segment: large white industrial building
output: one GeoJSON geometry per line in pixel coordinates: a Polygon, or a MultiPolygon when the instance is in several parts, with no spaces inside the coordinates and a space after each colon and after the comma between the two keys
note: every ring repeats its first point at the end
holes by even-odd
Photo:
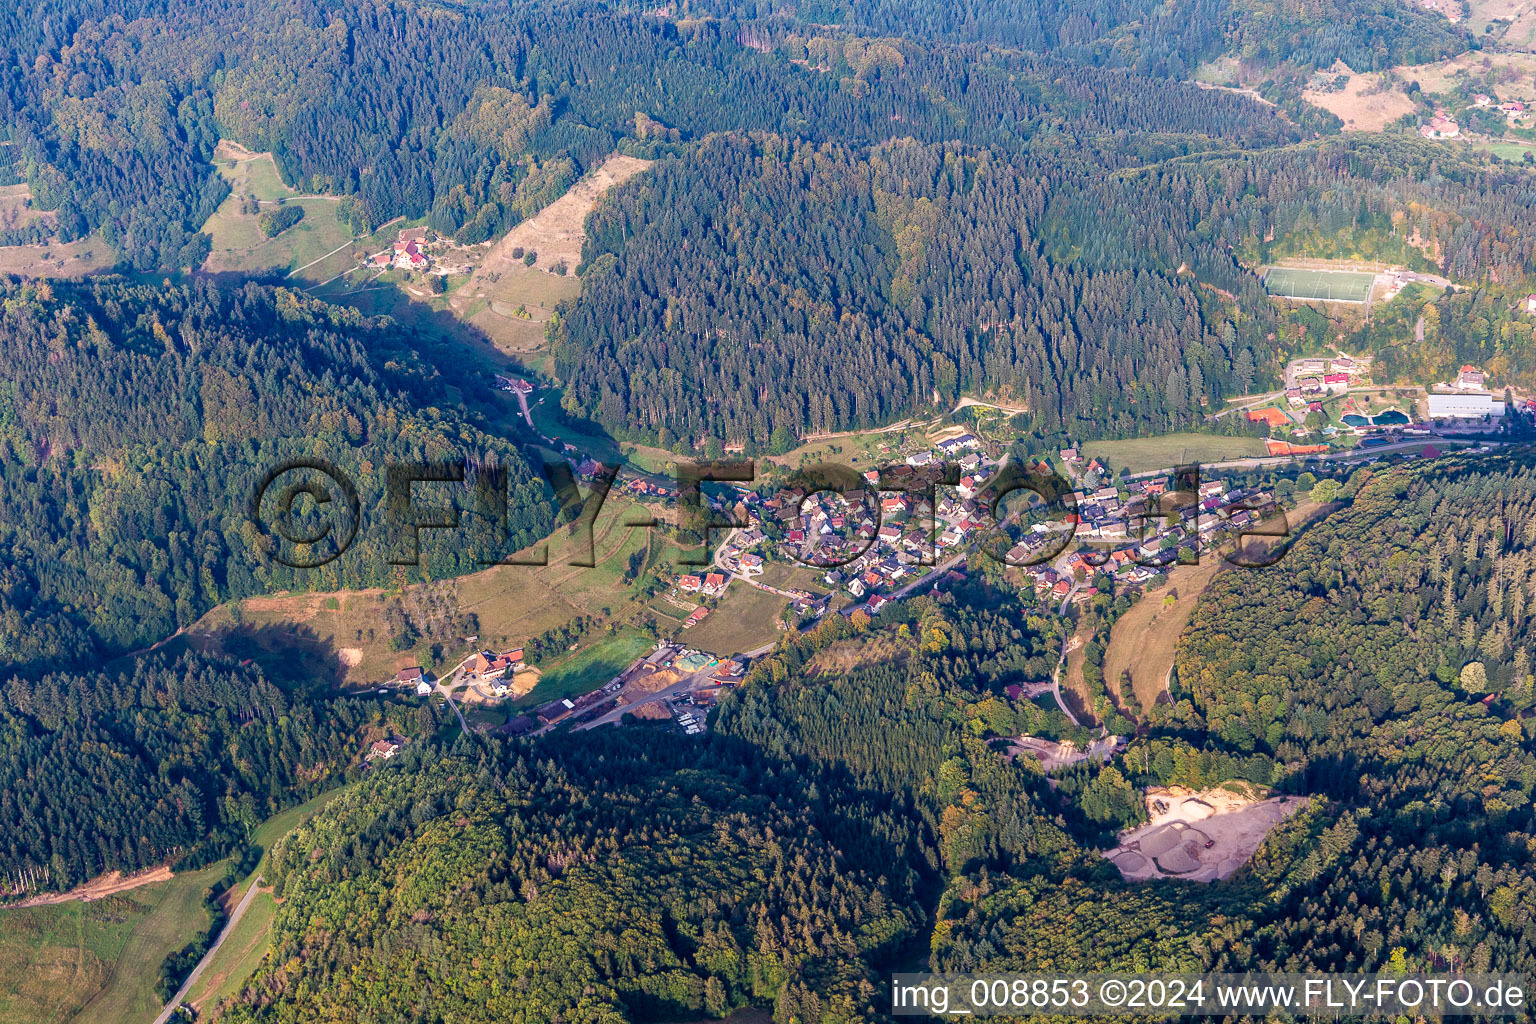
{"type": "Polygon", "coordinates": [[[1495,400],[1490,393],[1430,393],[1428,397],[1429,415],[1431,419],[1480,419],[1486,417],[1502,417],[1505,412],[1505,403],[1501,400],[1495,400]]]}

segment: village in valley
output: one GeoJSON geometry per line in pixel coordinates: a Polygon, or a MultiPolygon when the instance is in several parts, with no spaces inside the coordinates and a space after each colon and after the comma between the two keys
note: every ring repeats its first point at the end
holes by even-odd
{"type": "MultiPolygon", "coordinates": [[[[707,708],[777,644],[771,637],[745,649],[688,640],[712,616],[753,594],[779,609],[774,624],[780,634],[812,628],[829,615],[877,617],[893,602],[943,589],[991,562],[1049,614],[1065,617],[1102,594],[1138,596],[1166,584],[1171,573],[1255,544],[1262,547],[1283,542],[1285,509],[1306,495],[1296,490],[1383,459],[1436,458],[1445,451],[1494,443],[1504,411],[1480,369],[1464,366],[1456,379],[1428,390],[1374,385],[1371,357],[1336,353],[1292,360],[1280,390],[1231,408],[1253,427],[1240,455],[1203,464],[1196,479],[1179,477],[1177,463],[1152,470],[1114,463],[1112,452],[1144,442],[1100,442],[1020,459],[1001,433],[958,424],[870,440],[865,454],[844,465],[858,486],[816,491],[782,486],[710,485],[704,491],[714,542],[708,566],[677,568],[666,577],[652,607],[672,609],[676,626],[618,672],[584,691],[529,706],[539,675],[520,648],[475,650],[436,680],[413,665],[394,681],[444,705],[516,703],[500,730],[514,734],[652,720],[692,736],[706,730],[707,708]],[[1029,474],[1054,474],[1067,488],[1057,502],[998,500],[994,491],[1011,467],[1029,474]],[[939,483],[943,469],[952,472],[953,484],[939,483]]],[[[625,465],[614,478],[613,493],[658,512],[678,501],[677,483],[665,474],[625,465]]],[[[541,434],[544,444],[563,455],[585,488],[613,472],[578,444],[541,434]]],[[[524,416],[542,388],[525,377],[498,373],[489,385],[516,400],[524,416]]],[[[1085,709],[1070,706],[1058,686],[1043,680],[1021,698],[1048,697],[1071,722],[1085,709]]]]}
{"type": "MultiPolygon", "coordinates": [[[[1183,444],[1157,438],[1091,442],[1036,453],[1018,449],[1006,406],[975,405],[963,414],[808,443],[796,454],[763,460],[770,483],[705,487],[713,527],[707,564],[684,565],[668,545],[620,546],[633,564],[621,583],[632,588],[646,577],[638,614],[610,617],[603,637],[579,635],[536,651],[524,626],[487,620],[479,631],[502,641],[488,646],[468,631],[428,661],[420,648],[388,661],[400,670],[381,687],[435,702],[467,728],[518,734],[651,720],[691,736],[707,729],[707,708],[785,637],[834,617],[878,619],[890,606],[984,572],[999,572],[1069,633],[1077,609],[1102,597],[1141,597],[1193,566],[1256,543],[1315,480],[1345,479],[1352,468],[1379,459],[1430,457],[1483,443],[1509,411],[1527,412],[1527,400],[1492,387],[1477,366],[1431,388],[1375,382],[1372,357],[1335,349],[1291,360],[1281,389],[1235,399],[1209,415],[1211,430],[1183,444]],[[860,483],[839,492],[785,489],[785,472],[814,463],[817,452],[843,464],[860,483]],[[996,506],[996,487],[1019,474],[1055,474],[1066,487],[1056,504],[1024,501],[1019,491],[996,506]],[[1178,478],[1179,465],[1204,461],[1198,481],[1178,478]],[[560,669],[589,657],[579,672],[560,669]]],[[[271,157],[224,145],[219,166],[236,191],[209,223],[216,242],[210,267],[289,263],[288,275],[314,294],[396,317],[446,313],[483,333],[481,346],[462,346],[467,364],[502,405],[501,427],[525,426],[544,458],[562,458],[587,492],[613,472],[613,499],[645,511],[673,538],[679,495],[669,452],[585,434],[565,418],[547,330],[581,286],[577,273],[585,217],[606,190],[643,171],[648,162],[615,154],[555,202],[498,240],[464,245],[420,222],[395,222],[346,241],[333,202],[292,192],[278,180],[271,157]],[[302,203],[306,215],[273,239],[257,238],[249,210],[302,203]]],[[[1409,288],[1455,288],[1454,283],[1420,268],[1290,258],[1256,270],[1275,302],[1370,313],[1409,288]]],[[[1021,697],[1051,701],[1069,722],[1096,717],[1056,681],[1038,680],[1021,697]]],[[[1518,128],[1526,111],[1479,95],[1518,128]]],[[[360,669],[346,673],[350,685],[379,681],[360,669]]]]}

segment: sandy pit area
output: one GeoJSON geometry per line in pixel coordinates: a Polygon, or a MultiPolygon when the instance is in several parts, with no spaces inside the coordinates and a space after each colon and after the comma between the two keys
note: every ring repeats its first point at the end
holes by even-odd
{"type": "Polygon", "coordinates": [[[64,893],[46,893],[4,906],[8,909],[15,909],[59,904],[76,900],[90,902],[145,885],[171,880],[173,874],[169,867],[164,865],[127,875],[116,871],[108,873],[64,893]]]}
{"type": "Polygon", "coordinates": [[[1270,831],[1308,803],[1305,797],[1264,797],[1258,787],[1220,787],[1196,792],[1182,787],[1153,787],[1145,793],[1150,821],[1138,828],[1121,834],[1117,847],[1104,852],[1127,880],[1140,881],[1155,878],[1179,878],[1208,882],[1228,877],[1252,857],[1270,831]]]}

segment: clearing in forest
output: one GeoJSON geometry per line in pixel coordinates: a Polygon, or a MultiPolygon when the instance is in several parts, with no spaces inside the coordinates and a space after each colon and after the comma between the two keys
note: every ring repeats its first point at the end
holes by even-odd
{"type": "Polygon", "coordinates": [[[210,272],[260,273],[294,272],[307,283],[321,282],[354,265],[351,254],[353,234],[338,218],[339,197],[301,195],[282,181],[271,153],[254,153],[224,139],[215,150],[214,167],[230,186],[232,191],[201,229],[212,237],[211,250],[201,269],[210,272]],[[268,238],[258,225],[259,211],[269,211],[287,203],[303,207],[304,218],[275,237],[268,238]],[[255,199],[257,212],[245,212],[246,196],[255,199]]]}
{"type": "Polygon", "coordinates": [[[572,298],[581,290],[576,272],[584,245],[586,217],[606,192],[649,167],[650,161],[614,154],[544,209],[515,227],[494,246],[469,279],[452,294],[449,307],[459,316],[485,331],[505,352],[519,353],[536,351],[544,346],[544,328],[559,302],[572,298]],[[528,253],[536,254],[531,264],[525,262],[528,253]]]}
{"type": "Polygon", "coordinates": [[[1381,131],[1388,125],[1413,112],[1417,106],[1398,85],[1385,82],[1379,73],[1356,74],[1340,63],[1333,70],[1314,76],[1313,84],[1302,92],[1306,101],[1339,117],[1346,131],[1381,131]],[[1340,79],[1345,79],[1341,89],[1333,87],[1340,79]]]}

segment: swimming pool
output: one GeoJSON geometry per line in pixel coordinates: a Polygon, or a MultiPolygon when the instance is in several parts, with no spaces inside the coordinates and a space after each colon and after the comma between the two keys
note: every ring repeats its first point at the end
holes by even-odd
{"type": "Polygon", "coordinates": [[[1392,409],[1384,412],[1374,417],[1367,417],[1356,414],[1347,414],[1341,417],[1341,421],[1346,425],[1353,427],[1405,425],[1411,422],[1410,418],[1399,410],[1392,409]]]}

